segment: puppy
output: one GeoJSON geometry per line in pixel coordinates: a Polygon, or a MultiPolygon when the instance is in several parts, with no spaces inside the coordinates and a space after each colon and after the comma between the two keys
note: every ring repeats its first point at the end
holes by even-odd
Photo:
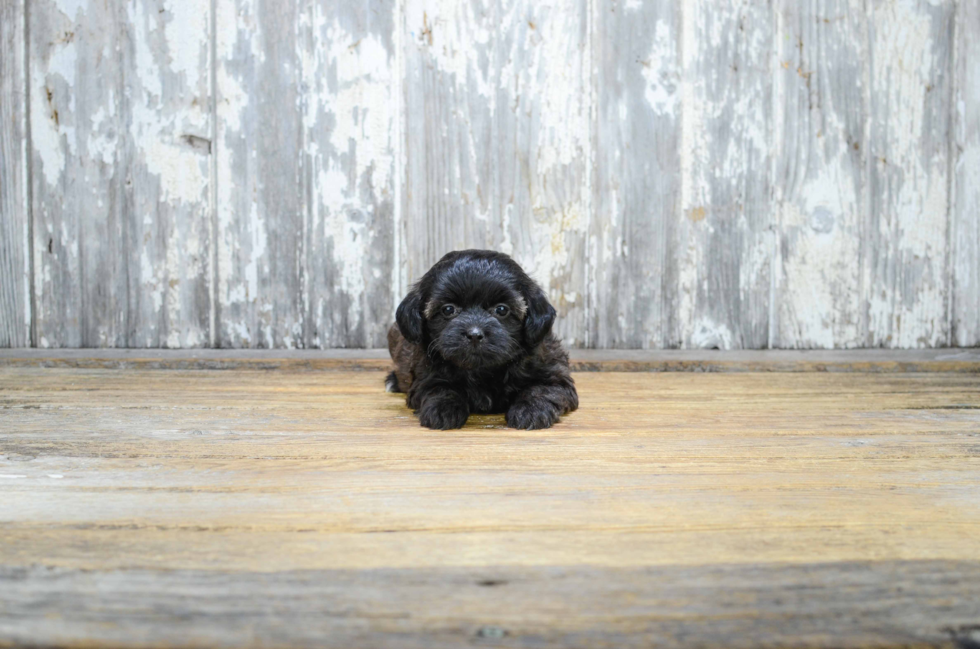
{"type": "Polygon", "coordinates": [[[418,415],[422,426],[437,429],[462,428],[470,413],[505,413],[508,426],[520,429],[540,429],[552,426],[562,415],[578,408],[577,392],[569,371],[567,354],[551,332],[556,313],[540,287],[507,255],[491,251],[467,250],[448,253],[423,276],[396,309],[396,323],[388,332],[389,350],[397,368],[387,376],[386,387],[390,392],[407,392],[407,404],[418,415]]]}

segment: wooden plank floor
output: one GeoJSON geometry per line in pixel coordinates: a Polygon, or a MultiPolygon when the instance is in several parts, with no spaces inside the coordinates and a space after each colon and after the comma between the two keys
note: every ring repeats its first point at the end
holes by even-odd
{"type": "Polygon", "coordinates": [[[639,373],[577,373],[582,408],[548,431],[507,430],[500,416],[473,417],[463,431],[422,430],[399,396],[384,393],[381,372],[44,368],[0,363],[0,646],[259,646],[404,647],[485,646],[564,647],[822,646],[980,646],[980,373],[639,373]]]}

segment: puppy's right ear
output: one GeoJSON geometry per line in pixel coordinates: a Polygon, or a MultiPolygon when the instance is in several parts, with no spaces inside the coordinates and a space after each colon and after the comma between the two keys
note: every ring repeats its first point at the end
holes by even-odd
{"type": "Polygon", "coordinates": [[[528,310],[524,323],[525,336],[529,345],[533,347],[539,344],[551,330],[556,317],[556,312],[541,288],[532,282],[530,286],[524,291],[524,295],[528,310]]]}
{"type": "Polygon", "coordinates": [[[403,300],[398,307],[396,311],[396,321],[400,331],[405,339],[412,343],[417,343],[421,342],[422,336],[422,299],[417,289],[413,289],[403,300]]]}

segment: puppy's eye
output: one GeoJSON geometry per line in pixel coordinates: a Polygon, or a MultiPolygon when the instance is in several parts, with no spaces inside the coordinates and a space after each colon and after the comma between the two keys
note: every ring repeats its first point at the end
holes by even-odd
{"type": "Polygon", "coordinates": [[[497,316],[502,318],[507,316],[510,312],[509,307],[503,304],[495,306],[494,312],[497,316]]]}
{"type": "Polygon", "coordinates": [[[457,314],[457,309],[454,305],[448,304],[443,306],[441,310],[442,314],[446,317],[451,317],[457,314]]]}

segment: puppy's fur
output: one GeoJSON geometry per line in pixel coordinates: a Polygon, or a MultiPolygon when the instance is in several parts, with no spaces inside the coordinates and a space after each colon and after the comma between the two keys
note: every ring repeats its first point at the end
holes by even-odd
{"type": "Polygon", "coordinates": [[[523,429],[547,428],[559,420],[560,416],[578,407],[578,396],[569,371],[567,354],[551,332],[556,313],[540,287],[507,255],[491,251],[469,250],[449,253],[433,266],[410,291],[396,311],[396,323],[388,332],[389,350],[397,368],[387,376],[386,387],[391,392],[407,392],[407,405],[415,410],[423,427],[447,429],[463,427],[470,413],[505,413],[508,426],[523,429]]]}

